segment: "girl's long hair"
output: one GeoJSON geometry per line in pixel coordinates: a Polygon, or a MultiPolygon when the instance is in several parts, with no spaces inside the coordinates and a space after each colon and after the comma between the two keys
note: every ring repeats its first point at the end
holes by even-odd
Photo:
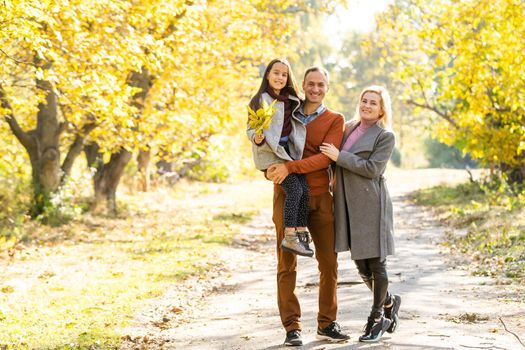
{"type": "Polygon", "coordinates": [[[392,112],[391,99],[390,95],[388,91],[385,87],[377,85],[371,85],[362,90],[359,96],[359,99],[356,107],[356,111],[354,117],[355,120],[360,120],[360,113],[359,113],[361,101],[365,93],[370,92],[376,93],[381,97],[380,104],[383,114],[378,121],[379,125],[388,130],[392,130],[392,112]]]}
{"type": "Polygon", "coordinates": [[[269,85],[268,78],[267,78],[270,71],[275,63],[281,63],[287,66],[288,70],[288,76],[286,86],[282,89],[289,94],[301,99],[301,95],[299,91],[299,88],[294,76],[289,62],[284,58],[278,58],[272,60],[268,65],[265,70],[261,84],[256,94],[252,98],[249,104],[250,108],[254,110],[260,109],[261,101],[261,96],[267,89],[269,85]]]}

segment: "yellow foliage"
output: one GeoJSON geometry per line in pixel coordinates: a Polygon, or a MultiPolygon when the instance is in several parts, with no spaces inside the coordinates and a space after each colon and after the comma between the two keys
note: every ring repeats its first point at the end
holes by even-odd
{"type": "Polygon", "coordinates": [[[263,131],[268,128],[272,120],[275,110],[273,107],[277,100],[274,100],[270,105],[265,101],[263,99],[261,108],[260,108],[255,111],[248,106],[248,114],[249,112],[248,123],[249,127],[255,130],[255,134],[259,136],[262,135],[263,131]]]}
{"type": "MultiPolygon", "coordinates": [[[[218,133],[230,134],[242,128],[240,120],[247,100],[260,79],[258,66],[274,57],[293,54],[297,43],[294,38],[300,23],[298,12],[311,11],[330,11],[343,0],[322,2],[282,0],[213,1],[161,0],[11,0],[0,5],[0,42],[2,65],[0,69],[0,81],[11,107],[11,111],[1,110],[2,116],[13,112],[24,131],[36,128],[38,105],[46,100],[44,93],[35,82],[41,78],[51,83],[58,98],[61,121],[68,122],[69,128],[61,135],[65,149],[86,125],[98,125],[88,136],[88,141],[96,141],[104,154],[124,147],[128,149],[153,148],[169,150],[176,154],[198,143],[205,143],[209,136],[218,133]],[[133,85],[130,78],[137,72],[144,72],[149,76],[144,86],[133,85]]],[[[3,135],[10,131],[3,129],[3,135]]]]}
{"type": "Polygon", "coordinates": [[[431,1],[415,0],[407,4],[399,2],[379,17],[377,41],[368,45],[377,45],[384,50],[385,59],[397,67],[394,77],[402,81],[406,88],[405,97],[408,102],[436,112],[441,118],[440,125],[436,126],[435,133],[441,141],[456,146],[486,164],[494,162],[511,166],[525,166],[525,154],[522,147],[525,137],[523,126],[525,114],[525,68],[523,52],[525,52],[525,23],[522,19],[525,14],[525,2],[509,0],[454,1],[442,0],[431,1]]]}

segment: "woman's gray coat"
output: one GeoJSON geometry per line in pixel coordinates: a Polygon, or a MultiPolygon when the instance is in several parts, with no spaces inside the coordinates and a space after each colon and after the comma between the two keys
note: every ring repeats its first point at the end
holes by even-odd
{"type": "MultiPolygon", "coordinates": [[[[383,258],[394,253],[393,228],[393,215],[392,204],[383,174],[394,148],[395,142],[395,137],[393,133],[384,129],[376,124],[368,129],[352,146],[348,151],[341,151],[336,162],[336,179],[334,191],[335,221],[336,228],[335,247],[336,253],[350,250],[352,259],[356,260],[379,257],[383,258]]],[[[343,144],[354,129],[359,125],[359,121],[353,120],[345,125],[343,144]]]]}

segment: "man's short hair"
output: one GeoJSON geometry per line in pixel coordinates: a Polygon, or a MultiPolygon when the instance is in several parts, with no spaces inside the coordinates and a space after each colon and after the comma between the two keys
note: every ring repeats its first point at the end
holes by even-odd
{"type": "Polygon", "coordinates": [[[304,75],[303,80],[305,80],[308,74],[312,72],[321,72],[326,78],[328,84],[329,82],[329,75],[326,69],[323,68],[319,66],[312,66],[305,71],[304,75]]]}

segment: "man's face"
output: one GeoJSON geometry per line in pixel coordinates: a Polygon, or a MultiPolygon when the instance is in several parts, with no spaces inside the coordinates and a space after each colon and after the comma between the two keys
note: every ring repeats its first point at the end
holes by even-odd
{"type": "Polygon", "coordinates": [[[311,103],[322,103],[323,100],[328,89],[328,82],[324,74],[318,71],[313,71],[308,73],[303,82],[303,92],[304,90],[306,100],[311,103]]]}

